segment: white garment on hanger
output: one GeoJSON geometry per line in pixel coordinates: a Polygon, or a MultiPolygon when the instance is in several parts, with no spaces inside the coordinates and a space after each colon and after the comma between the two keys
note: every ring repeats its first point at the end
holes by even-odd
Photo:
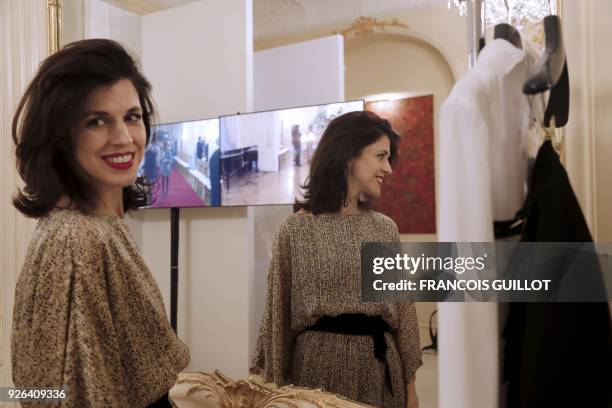
{"type": "Polygon", "coordinates": [[[493,241],[493,220],[510,220],[521,207],[524,197],[522,186],[526,173],[526,156],[521,143],[530,126],[531,112],[529,101],[522,91],[532,65],[530,56],[504,39],[496,39],[489,43],[482,51],[475,67],[463,78],[457,82],[441,109],[440,122],[440,212],[438,232],[440,239],[451,241],[493,241]]]}
{"type": "MultiPolygon", "coordinates": [[[[531,120],[531,111],[528,98],[521,91],[533,64],[533,57],[502,38],[490,42],[481,52],[474,68],[456,84],[441,109],[439,150],[440,154],[438,240],[444,242],[494,242],[493,220],[510,220],[521,207],[524,199],[523,183],[526,177],[527,159],[524,150],[524,142],[531,120]]],[[[439,408],[490,408],[499,406],[499,337],[497,303],[440,303],[438,307],[439,335],[439,408]]]]}

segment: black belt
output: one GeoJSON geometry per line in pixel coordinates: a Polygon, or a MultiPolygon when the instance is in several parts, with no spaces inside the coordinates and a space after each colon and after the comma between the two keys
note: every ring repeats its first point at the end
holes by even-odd
{"type": "Polygon", "coordinates": [[[148,406],[147,408],[171,408],[172,406],[169,400],[169,393],[164,394],[160,399],[153,403],[148,406]]]}
{"type": "Polygon", "coordinates": [[[368,336],[372,336],[374,343],[374,355],[376,359],[384,364],[385,370],[385,383],[392,396],[393,394],[390,371],[386,358],[387,345],[383,334],[391,330],[390,326],[379,316],[369,316],[362,314],[343,314],[336,317],[324,316],[320,318],[314,325],[308,328],[309,330],[353,335],[368,336]]]}

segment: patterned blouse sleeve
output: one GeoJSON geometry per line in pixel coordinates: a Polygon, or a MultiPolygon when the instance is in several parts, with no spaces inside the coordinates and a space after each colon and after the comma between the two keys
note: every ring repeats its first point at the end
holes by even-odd
{"type": "Polygon", "coordinates": [[[271,265],[268,274],[268,284],[266,306],[256,347],[256,353],[250,364],[250,372],[262,376],[265,381],[274,383],[281,387],[288,380],[291,358],[291,351],[295,336],[291,329],[291,249],[290,236],[287,225],[283,223],[276,234],[273,244],[271,265]]]}
{"type": "MultiPolygon", "coordinates": [[[[422,355],[420,343],[418,321],[414,302],[397,302],[398,324],[398,328],[395,334],[400,356],[404,370],[405,378],[406,383],[411,382],[417,370],[422,364],[422,355]]],[[[400,239],[397,226],[393,223],[393,241],[399,243],[400,239]]]]}
{"type": "Polygon", "coordinates": [[[111,295],[107,290],[104,269],[103,250],[92,234],[77,232],[66,239],[53,240],[51,244],[39,249],[43,254],[28,254],[37,263],[25,264],[31,269],[24,280],[18,284],[16,292],[16,305],[13,324],[13,375],[16,386],[67,387],[67,399],[61,403],[63,407],[91,406],[129,406],[128,393],[116,335],[108,299],[111,295]]]}

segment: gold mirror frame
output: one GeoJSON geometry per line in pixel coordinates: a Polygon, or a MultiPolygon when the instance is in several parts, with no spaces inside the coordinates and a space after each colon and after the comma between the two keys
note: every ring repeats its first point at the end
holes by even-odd
{"type": "Polygon", "coordinates": [[[289,385],[278,388],[275,384],[266,384],[260,376],[252,376],[248,379],[233,380],[216,369],[213,373],[202,372],[184,373],[179,373],[175,386],[170,391],[170,398],[179,406],[219,408],[244,407],[261,408],[297,408],[301,407],[320,408],[374,408],[373,406],[360,403],[332,393],[326,392],[320,389],[308,389],[289,385]]]}
{"type": "Polygon", "coordinates": [[[62,42],[62,0],[47,0],[47,15],[48,37],[48,51],[50,55],[58,51],[62,42]]]}

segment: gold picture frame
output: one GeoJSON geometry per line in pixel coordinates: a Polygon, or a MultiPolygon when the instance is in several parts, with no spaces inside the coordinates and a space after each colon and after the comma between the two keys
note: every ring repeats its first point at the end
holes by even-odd
{"type": "Polygon", "coordinates": [[[315,408],[374,408],[373,406],[360,403],[332,393],[326,392],[320,389],[308,389],[290,385],[279,387],[270,383],[264,383],[262,378],[258,376],[252,376],[248,379],[235,380],[225,375],[218,370],[211,373],[203,372],[179,373],[176,384],[170,391],[169,396],[179,408],[193,408],[197,407],[214,408],[250,407],[255,408],[298,408],[302,407],[315,408]]]}
{"type": "Polygon", "coordinates": [[[58,51],[62,42],[62,0],[47,0],[47,15],[48,37],[48,51],[50,55],[58,51]]]}

